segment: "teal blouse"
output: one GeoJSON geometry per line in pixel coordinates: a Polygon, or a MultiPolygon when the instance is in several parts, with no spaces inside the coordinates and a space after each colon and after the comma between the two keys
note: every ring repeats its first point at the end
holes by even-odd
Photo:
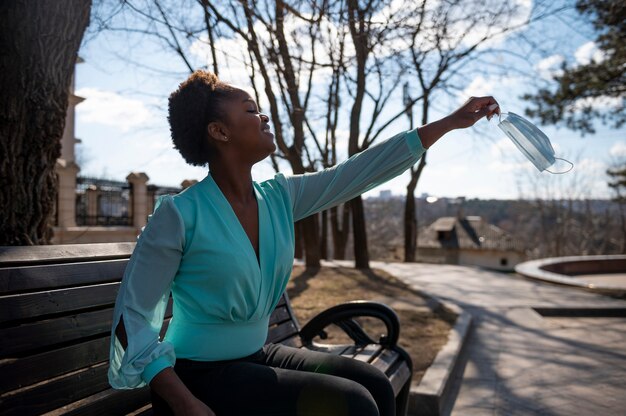
{"type": "Polygon", "coordinates": [[[294,254],[294,222],[310,215],[351,199],[400,174],[414,164],[424,152],[416,130],[397,135],[350,158],[337,166],[315,173],[290,176],[276,175],[274,179],[253,184],[258,205],[259,227],[259,258],[230,205],[209,173],[205,179],[176,195],[160,198],[152,216],[140,236],[126,269],[116,301],[111,338],[109,381],[114,388],[136,388],[146,384],[163,369],[174,365],[176,357],[204,361],[236,359],[252,354],[263,346],[267,337],[269,317],[285,289],[292,269],[294,254]],[[158,338],[170,292],[173,298],[173,316],[163,341],[158,338]],[[115,335],[115,329],[122,316],[129,344],[125,350],[115,335]]]}

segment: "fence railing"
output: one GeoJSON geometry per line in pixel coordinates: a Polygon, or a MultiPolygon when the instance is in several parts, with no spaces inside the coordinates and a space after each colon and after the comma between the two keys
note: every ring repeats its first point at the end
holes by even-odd
{"type": "MultiPolygon", "coordinates": [[[[181,192],[181,188],[148,185],[143,188],[144,192],[139,193],[135,192],[133,183],[88,177],[76,177],[76,204],[75,217],[77,226],[132,226],[134,217],[133,206],[137,206],[137,198],[145,198],[145,204],[141,204],[146,211],[145,216],[152,212],[156,199],[161,195],[181,192]]],[[[143,217],[144,213],[139,215],[143,217]]]]}

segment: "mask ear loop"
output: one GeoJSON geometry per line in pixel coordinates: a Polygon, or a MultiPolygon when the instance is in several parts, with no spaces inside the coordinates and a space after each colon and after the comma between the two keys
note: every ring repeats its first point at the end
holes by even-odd
{"type": "Polygon", "coordinates": [[[571,166],[566,171],[560,172],[554,172],[548,169],[544,169],[548,172],[552,174],[564,174],[569,172],[573,169],[574,165],[573,163],[565,159],[561,158],[555,157],[556,160],[561,160],[569,164],[571,166]]]}

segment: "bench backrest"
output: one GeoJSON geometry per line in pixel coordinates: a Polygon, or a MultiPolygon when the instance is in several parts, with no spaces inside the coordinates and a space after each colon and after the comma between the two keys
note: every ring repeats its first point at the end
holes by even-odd
{"type": "MultiPolygon", "coordinates": [[[[97,244],[24,247],[0,247],[0,414],[25,416],[53,411],[57,414],[126,414],[149,404],[149,389],[118,391],[110,389],[107,378],[110,332],[114,303],[126,265],[134,247],[133,243],[97,244]]],[[[297,346],[299,326],[285,294],[270,319],[268,342],[280,342],[297,346]]],[[[171,317],[171,299],[161,333],[164,333],[171,317]]]]}

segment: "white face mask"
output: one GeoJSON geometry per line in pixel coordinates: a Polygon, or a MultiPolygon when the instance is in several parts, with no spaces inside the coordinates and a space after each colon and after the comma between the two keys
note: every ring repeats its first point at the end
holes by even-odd
{"type": "Polygon", "coordinates": [[[573,168],[573,164],[567,160],[554,157],[555,153],[547,136],[541,130],[524,118],[510,111],[503,120],[501,114],[498,126],[513,142],[516,146],[535,166],[540,172],[545,170],[554,174],[559,174],[568,172],[573,168]],[[547,169],[554,164],[557,159],[562,160],[570,165],[569,169],[562,172],[554,172],[547,169]]]}

